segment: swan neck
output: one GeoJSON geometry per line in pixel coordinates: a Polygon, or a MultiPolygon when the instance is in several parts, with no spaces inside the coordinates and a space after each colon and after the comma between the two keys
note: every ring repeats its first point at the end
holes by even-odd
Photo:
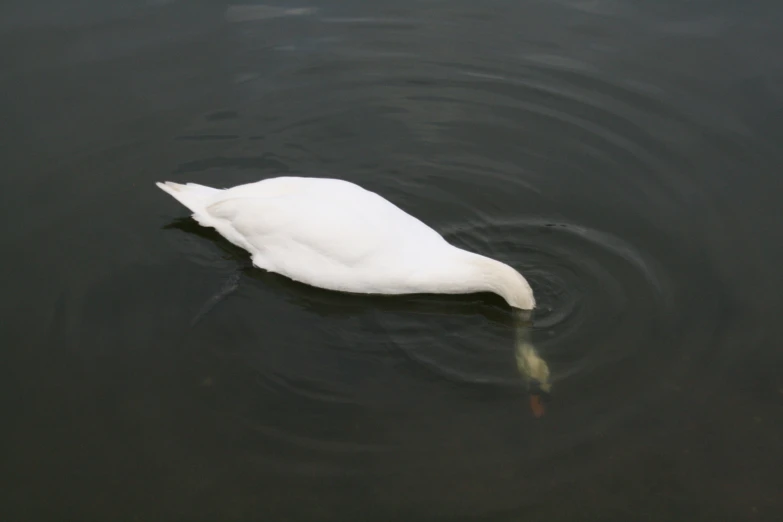
{"type": "Polygon", "coordinates": [[[483,285],[483,289],[497,294],[504,298],[511,307],[521,310],[532,310],[535,306],[535,299],[531,287],[525,278],[515,269],[504,263],[481,255],[465,252],[464,259],[471,266],[483,285]]]}

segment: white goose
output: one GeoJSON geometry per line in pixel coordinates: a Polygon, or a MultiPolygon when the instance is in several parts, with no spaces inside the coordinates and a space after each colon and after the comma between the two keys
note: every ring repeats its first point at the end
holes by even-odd
{"type": "Polygon", "coordinates": [[[193,212],[193,218],[203,226],[213,228],[230,242],[248,251],[255,266],[316,287],[345,292],[371,294],[403,294],[426,293],[455,294],[490,292],[500,295],[517,313],[517,360],[519,369],[528,384],[533,412],[537,417],[543,414],[542,396],[547,396],[550,390],[548,365],[538,355],[528,339],[529,313],[536,305],[532,289],[524,277],[508,264],[452,246],[436,231],[377,194],[345,180],[301,177],[277,177],[222,190],[197,184],[157,183],[158,187],[172,196],[193,212]]]}

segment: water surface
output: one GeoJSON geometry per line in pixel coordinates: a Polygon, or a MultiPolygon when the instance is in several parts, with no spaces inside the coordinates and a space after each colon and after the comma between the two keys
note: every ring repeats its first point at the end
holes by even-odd
{"type": "Polygon", "coordinates": [[[779,461],[783,414],[780,260],[783,118],[783,8],[773,1],[654,2],[623,0],[321,2],[238,5],[224,0],[56,1],[5,4],[0,13],[3,54],[2,209],[4,217],[0,330],[3,472],[0,512],[4,520],[91,520],[480,521],[779,520],[783,515],[779,461]],[[553,395],[546,417],[534,419],[514,364],[512,316],[501,299],[491,296],[356,297],[314,289],[250,267],[246,255],[191,221],[186,210],[153,185],[164,180],[227,186],[280,175],[339,177],[362,184],[432,225],[454,244],[510,263],[528,277],[539,301],[532,338],[552,369],[553,395]]]}

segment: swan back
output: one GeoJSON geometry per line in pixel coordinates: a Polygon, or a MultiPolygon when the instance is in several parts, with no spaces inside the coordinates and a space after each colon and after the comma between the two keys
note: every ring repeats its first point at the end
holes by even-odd
{"type": "Polygon", "coordinates": [[[511,267],[498,261],[460,249],[448,243],[438,232],[377,194],[344,180],[317,178],[280,177],[220,190],[193,184],[182,185],[170,183],[157,185],[193,211],[193,217],[202,225],[214,228],[231,242],[249,251],[256,266],[317,287],[356,293],[404,294],[415,293],[467,293],[488,291],[500,294],[513,308],[532,309],[535,305],[532,291],[524,277],[511,267]]]}

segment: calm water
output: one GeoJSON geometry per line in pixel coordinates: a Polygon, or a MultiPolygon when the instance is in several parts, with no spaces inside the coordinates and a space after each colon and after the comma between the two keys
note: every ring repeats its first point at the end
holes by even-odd
{"type": "Polygon", "coordinates": [[[781,191],[783,187],[783,9],[778,2],[602,0],[325,2],[243,6],[220,0],[39,1],[6,3],[0,8],[3,244],[0,332],[2,486],[0,516],[3,520],[553,521],[776,520],[783,518],[783,481],[780,470],[783,405],[781,191]],[[319,291],[249,267],[246,255],[192,222],[184,208],[153,186],[156,180],[189,181],[224,187],[283,174],[340,177],[360,183],[429,223],[455,244],[510,263],[527,275],[539,299],[533,340],[553,370],[554,392],[545,418],[533,419],[513,362],[513,320],[503,301],[492,296],[365,298],[319,291]]]}

